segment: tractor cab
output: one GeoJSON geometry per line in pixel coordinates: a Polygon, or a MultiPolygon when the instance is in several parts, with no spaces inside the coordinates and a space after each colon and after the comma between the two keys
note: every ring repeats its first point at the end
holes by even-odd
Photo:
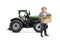
{"type": "Polygon", "coordinates": [[[25,20],[29,20],[30,12],[31,11],[23,10],[19,10],[19,17],[23,19],[21,20],[27,21],[25,20]]]}
{"type": "Polygon", "coordinates": [[[30,22],[29,18],[30,14],[30,11],[24,10],[19,10],[19,19],[20,17],[23,21],[23,22],[26,26],[27,27],[28,27],[30,22]]]}

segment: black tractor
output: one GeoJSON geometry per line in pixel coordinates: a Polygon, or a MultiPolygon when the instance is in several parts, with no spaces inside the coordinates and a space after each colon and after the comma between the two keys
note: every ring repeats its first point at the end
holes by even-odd
{"type": "Polygon", "coordinates": [[[30,16],[30,11],[24,10],[18,10],[19,14],[18,12],[19,16],[19,17],[11,19],[11,21],[9,29],[10,30],[13,32],[19,32],[23,29],[21,28],[32,28],[37,32],[39,33],[40,32],[41,24],[39,19],[38,16],[30,16]]]}

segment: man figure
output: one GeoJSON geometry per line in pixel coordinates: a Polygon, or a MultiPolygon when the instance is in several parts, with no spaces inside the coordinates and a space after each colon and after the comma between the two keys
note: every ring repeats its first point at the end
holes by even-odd
{"type": "MultiPolygon", "coordinates": [[[[47,36],[48,36],[46,29],[47,29],[48,25],[42,22],[41,23],[41,37],[43,37],[42,33],[43,33],[44,30],[44,35],[47,36]]],[[[45,7],[43,7],[41,8],[42,12],[40,12],[39,17],[42,21],[42,19],[43,16],[47,16],[47,11],[46,13],[47,8],[45,7]]]]}

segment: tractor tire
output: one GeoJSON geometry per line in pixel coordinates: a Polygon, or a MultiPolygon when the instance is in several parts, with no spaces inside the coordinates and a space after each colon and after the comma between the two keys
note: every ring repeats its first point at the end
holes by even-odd
{"type": "Polygon", "coordinates": [[[34,27],[34,30],[38,33],[40,33],[41,29],[41,25],[40,22],[36,22],[38,23],[35,23],[33,29],[34,27]]]}
{"type": "Polygon", "coordinates": [[[22,27],[22,22],[19,21],[19,20],[15,20],[10,23],[10,28],[9,29],[13,32],[20,32],[23,26],[22,27]]]}

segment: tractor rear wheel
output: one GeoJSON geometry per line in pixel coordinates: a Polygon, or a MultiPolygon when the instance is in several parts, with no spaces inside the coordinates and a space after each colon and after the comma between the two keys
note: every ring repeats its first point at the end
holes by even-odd
{"type": "Polygon", "coordinates": [[[22,22],[19,21],[19,20],[15,20],[11,22],[10,25],[10,30],[14,32],[20,32],[22,28],[22,22]]]}

